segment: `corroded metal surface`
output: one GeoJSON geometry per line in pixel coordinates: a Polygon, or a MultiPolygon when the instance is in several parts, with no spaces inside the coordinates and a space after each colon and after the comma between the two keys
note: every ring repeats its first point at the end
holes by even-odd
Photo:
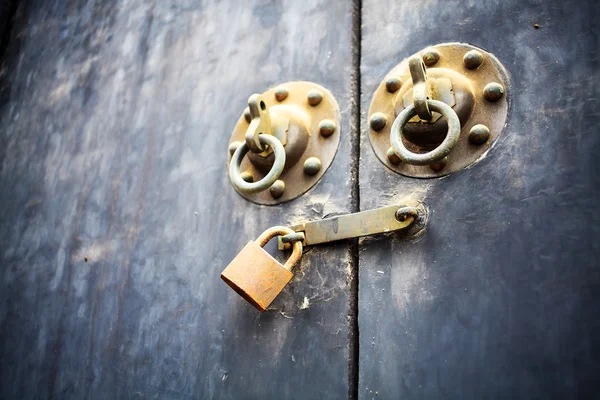
{"type": "Polygon", "coordinates": [[[269,240],[278,235],[294,234],[293,229],[277,226],[268,229],[254,242],[249,242],[221,274],[221,279],[227,283],[231,288],[261,312],[265,311],[273,301],[293,277],[291,269],[301,259],[303,246],[301,241],[294,242],[292,246],[293,250],[291,255],[283,266],[263,249],[269,240]]]}
{"type": "Polygon", "coordinates": [[[425,227],[427,220],[427,211],[423,203],[412,199],[404,199],[401,205],[382,207],[355,213],[347,214],[319,220],[303,222],[290,227],[295,233],[279,237],[277,247],[281,250],[290,248],[290,243],[300,239],[305,246],[334,242],[340,240],[369,236],[398,231],[407,233],[404,237],[414,236],[425,227]]]}
{"type": "Polygon", "coordinates": [[[265,311],[272,302],[292,278],[293,274],[285,268],[255,242],[250,241],[231,262],[221,274],[221,279],[227,283],[231,288],[261,312],[265,311]]]}
{"type": "Polygon", "coordinates": [[[304,244],[308,245],[312,245],[331,242],[346,239],[372,235],[400,230],[409,226],[414,220],[413,215],[400,221],[396,216],[397,211],[403,207],[399,206],[389,206],[370,210],[304,223],[291,227],[295,231],[304,232],[305,236],[304,244]]]}
{"type": "MultiPolygon", "coordinates": [[[[461,134],[457,145],[448,156],[447,164],[437,171],[426,165],[413,165],[403,162],[393,163],[388,156],[390,145],[390,130],[393,122],[406,106],[406,94],[412,92],[413,88],[409,66],[409,57],[390,70],[374,92],[368,114],[370,119],[373,115],[384,115],[387,119],[385,126],[377,130],[371,129],[369,136],[372,147],[380,161],[392,170],[401,174],[414,177],[427,178],[443,176],[471,165],[484,156],[502,132],[508,113],[508,95],[504,95],[497,101],[491,102],[484,98],[484,87],[491,82],[501,82],[505,89],[509,86],[507,73],[496,57],[489,53],[470,45],[461,43],[447,43],[434,46],[420,52],[427,66],[426,72],[429,80],[437,80],[447,85],[450,81],[453,97],[448,101],[459,117],[461,124],[461,134]],[[468,132],[475,124],[485,124],[490,130],[489,141],[477,146],[469,141],[468,132]],[[472,64],[465,65],[465,54],[474,50],[482,55],[483,61],[476,69],[472,64]],[[403,84],[395,91],[390,91],[388,83],[391,79],[398,79],[403,84]]],[[[432,123],[420,121],[407,123],[404,143],[409,150],[416,153],[424,153],[433,149],[443,141],[448,126],[443,118],[434,118],[432,123]]],[[[433,89],[433,100],[444,100],[445,96],[437,96],[433,89]]]]}
{"type": "MultiPolygon", "coordinates": [[[[269,190],[253,193],[238,190],[239,194],[249,200],[259,204],[272,205],[292,200],[303,194],[317,183],[328,169],[335,157],[341,137],[340,111],[336,100],[331,92],[320,85],[310,82],[286,82],[270,89],[262,94],[266,107],[272,112],[286,117],[290,120],[286,146],[286,165],[279,179],[286,185],[283,193],[275,197],[269,190]],[[320,167],[307,169],[305,165],[308,160],[314,166],[313,158],[320,160],[320,167]]],[[[262,179],[268,171],[273,160],[273,154],[261,161],[256,155],[250,155],[241,162],[241,171],[247,171],[256,180],[262,179]]],[[[246,133],[250,125],[243,113],[238,119],[229,143],[244,141],[246,133]]]]}

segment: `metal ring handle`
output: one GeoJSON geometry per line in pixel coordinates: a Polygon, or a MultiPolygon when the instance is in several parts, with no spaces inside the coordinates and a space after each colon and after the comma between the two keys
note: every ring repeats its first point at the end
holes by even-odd
{"type": "MultiPolygon", "coordinates": [[[[261,247],[264,247],[267,243],[269,241],[276,236],[283,236],[296,233],[296,232],[289,228],[281,226],[275,226],[264,231],[255,242],[261,247]]],[[[301,241],[294,241],[292,247],[292,254],[283,266],[286,269],[291,271],[292,267],[299,261],[302,255],[303,246],[301,241]]]]}
{"type": "Polygon", "coordinates": [[[401,160],[409,164],[416,165],[428,165],[441,160],[448,155],[459,139],[461,128],[459,118],[452,108],[443,102],[435,100],[426,100],[430,110],[438,112],[447,119],[448,127],[448,131],[446,136],[442,143],[432,151],[422,154],[413,153],[406,148],[402,140],[403,133],[402,129],[410,119],[417,115],[416,107],[412,104],[401,112],[395,120],[391,128],[390,139],[393,150],[401,160]]]}
{"type": "Polygon", "coordinates": [[[275,136],[269,135],[261,134],[257,136],[263,145],[268,145],[274,150],[274,163],[267,175],[257,182],[246,182],[241,178],[240,167],[242,160],[249,150],[247,143],[243,142],[236,150],[233,155],[230,163],[229,174],[230,179],[235,188],[241,192],[246,193],[255,193],[263,191],[272,186],[275,181],[279,178],[285,166],[286,156],[283,144],[275,136]]]}

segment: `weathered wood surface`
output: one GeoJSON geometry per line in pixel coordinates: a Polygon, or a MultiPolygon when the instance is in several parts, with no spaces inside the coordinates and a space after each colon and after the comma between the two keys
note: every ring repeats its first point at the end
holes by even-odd
{"type": "Polygon", "coordinates": [[[360,343],[359,398],[402,398],[585,398],[598,391],[600,308],[599,229],[600,170],[597,159],[600,148],[597,4],[593,1],[419,1],[365,0],[362,7],[361,116],[360,209],[392,204],[407,193],[422,198],[432,212],[425,235],[414,241],[379,239],[362,241],[359,253],[359,313],[360,343]],[[512,109],[503,138],[479,164],[441,180],[416,180],[399,176],[386,169],[375,156],[368,141],[366,114],[372,93],[388,70],[405,57],[429,45],[452,41],[466,42],[489,50],[503,62],[513,77],[510,97],[512,109]]]}
{"type": "Polygon", "coordinates": [[[4,58],[0,115],[1,259],[0,292],[0,398],[347,398],[352,272],[349,243],[310,249],[296,271],[296,277],[267,312],[259,314],[219,280],[219,274],[247,241],[255,238],[267,227],[348,212],[356,207],[352,200],[354,158],[352,154],[353,108],[352,4],[321,0],[273,2],[131,0],[89,1],[20,1],[12,38],[4,58]],[[342,108],[342,140],[335,161],[323,180],[303,198],[278,207],[261,207],[245,201],[231,188],[226,171],[228,138],[250,95],[287,80],[312,80],[332,90],[342,108]]]}

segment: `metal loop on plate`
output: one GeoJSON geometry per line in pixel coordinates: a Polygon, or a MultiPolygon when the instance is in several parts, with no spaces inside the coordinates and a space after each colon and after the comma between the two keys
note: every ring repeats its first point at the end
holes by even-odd
{"type": "Polygon", "coordinates": [[[443,102],[435,100],[427,100],[429,109],[440,113],[447,119],[448,129],[447,135],[441,144],[432,151],[422,154],[414,153],[408,150],[405,146],[402,139],[403,135],[402,129],[408,122],[412,118],[417,115],[415,106],[411,105],[403,110],[397,117],[392,126],[390,136],[390,140],[394,151],[401,160],[409,164],[416,165],[428,165],[440,160],[447,156],[459,140],[461,128],[459,118],[452,108],[443,102]]]}
{"type": "Polygon", "coordinates": [[[302,232],[293,232],[295,233],[284,235],[281,239],[282,243],[292,243],[298,241],[302,241],[302,243],[305,239],[305,234],[302,232]]]}
{"type": "Polygon", "coordinates": [[[413,222],[419,217],[418,209],[417,207],[413,207],[403,206],[397,210],[395,214],[395,217],[399,222],[403,222],[412,217],[413,219],[412,223],[413,222]]]}
{"type": "MultiPolygon", "coordinates": [[[[275,226],[264,231],[255,242],[261,247],[264,247],[270,240],[276,236],[284,236],[296,233],[296,232],[289,228],[281,226],[275,226]]],[[[283,266],[286,270],[291,270],[294,265],[299,261],[302,255],[303,246],[301,241],[294,241],[292,247],[292,254],[283,266]]]]}
{"type": "Polygon", "coordinates": [[[242,179],[240,169],[242,160],[249,150],[247,143],[243,142],[236,150],[233,155],[230,163],[229,174],[232,184],[240,191],[246,193],[254,193],[263,191],[272,186],[275,181],[279,178],[285,166],[286,156],[283,144],[274,136],[262,134],[258,136],[261,143],[270,146],[274,152],[274,163],[267,175],[257,182],[247,182],[242,179]]]}
{"type": "Polygon", "coordinates": [[[261,95],[257,94],[250,95],[248,102],[248,108],[251,118],[251,122],[245,136],[246,142],[251,152],[260,153],[265,150],[264,144],[260,142],[259,137],[261,134],[272,135],[272,129],[270,113],[261,95]]]}
{"type": "Polygon", "coordinates": [[[421,56],[415,55],[409,59],[409,69],[413,83],[413,100],[417,115],[424,120],[429,120],[433,117],[426,101],[430,99],[430,93],[425,65],[421,56]]]}

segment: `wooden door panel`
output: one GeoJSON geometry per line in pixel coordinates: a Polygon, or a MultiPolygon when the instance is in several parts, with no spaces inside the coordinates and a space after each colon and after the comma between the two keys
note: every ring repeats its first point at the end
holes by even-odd
{"type": "Polygon", "coordinates": [[[361,242],[359,253],[359,318],[360,340],[359,397],[365,398],[432,398],[580,398],[595,391],[594,375],[600,365],[597,333],[600,326],[598,218],[600,188],[596,153],[599,148],[598,124],[598,40],[595,2],[523,1],[466,2],[462,1],[401,2],[388,0],[363,0],[361,61],[362,111],[360,182],[360,210],[394,203],[407,194],[422,199],[431,211],[425,234],[411,241],[391,238],[367,239],[361,242]],[[509,121],[502,138],[480,163],[443,179],[419,180],[396,175],[379,162],[369,144],[367,113],[373,91],[394,65],[423,47],[445,42],[467,42],[494,53],[511,73],[509,121]]]}
{"type": "Polygon", "coordinates": [[[298,2],[172,1],[38,1],[19,1],[12,38],[5,54],[0,115],[0,158],[2,273],[0,280],[0,320],[1,398],[347,398],[350,321],[351,255],[348,242],[309,250],[291,282],[267,312],[260,314],[218,279],[220,272],[247,242],[267,228],[351,211],[355,155],[351,152],[355,95],[352,48],[352,4],[314,0],[298,2]],[[311,80],[331,89],[342,110],[342,139],[335,161],[320,183],[300,199],[275,207],[256,206],[239,197],[227,180],[228,138],[250,95],[287,80],[311,80]]]}

